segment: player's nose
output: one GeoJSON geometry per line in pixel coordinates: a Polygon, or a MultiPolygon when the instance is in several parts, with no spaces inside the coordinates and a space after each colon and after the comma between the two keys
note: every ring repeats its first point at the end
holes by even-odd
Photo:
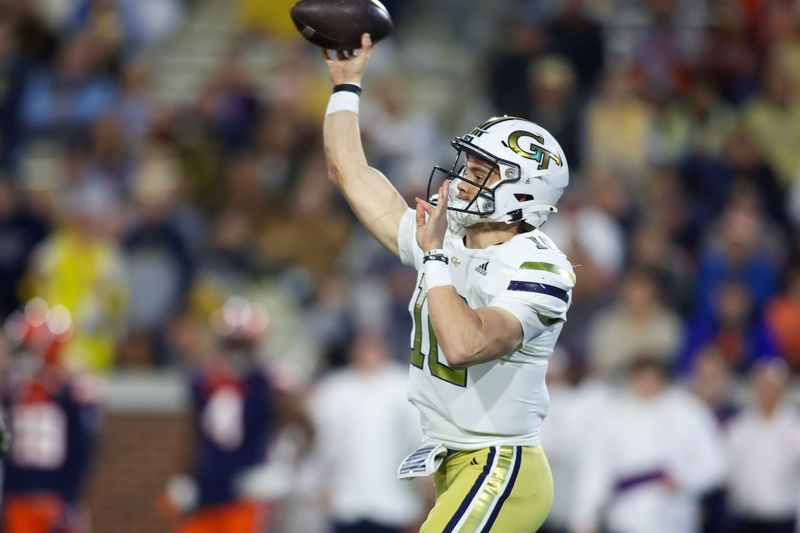
{"type": "Polygon", "coordinates": [[[467,183],[463,180],[458,180],[457,191],[458,189],[458,196],[464,198],[468,197],[475,187],[467,183]]]}

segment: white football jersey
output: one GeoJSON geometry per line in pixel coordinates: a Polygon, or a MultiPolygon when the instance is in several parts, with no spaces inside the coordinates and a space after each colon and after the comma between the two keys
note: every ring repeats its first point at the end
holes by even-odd
{"type": "Polygon", "coordinates": [[[547,366],[566,317],[575,280],[573,269],[567,258],[545,234],[538,230],[517,235],[505,243],[482,249],[466,248],[460,236],[448,230],[443,244],[450,257],[449,269],[456,290],[473,309],[488,306],[499,307],[513,314],[522,324],[524,339],[520,348],[495,360],[460,370],[450,368],[436,338],[428,313],[424,275],[422,271],[422,252],[416,241],[415,211],[409,209],[401,220],[398,238],[400,257],[403,263],[418,269],[417,287],[408,306],[414,322],[411,337],[411,365],[408,394],[410,401],[421,411],[423,430],[426,440],[440,442],[454,450],[471,450],[500,445],[539,445],[539,425],[547,414],[549,400],[545,382],[547,366]]]}

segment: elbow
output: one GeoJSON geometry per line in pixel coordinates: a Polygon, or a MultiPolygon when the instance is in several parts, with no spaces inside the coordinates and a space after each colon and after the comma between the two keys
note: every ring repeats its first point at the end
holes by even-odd
{"type": "Polygon", "coordinates": [[[463,370],[470,366],[475,358],[473,354],[468,350],[462,348],[452,347],[443,347],[445,358],[449,367],[456,370],[463,370]]]}
{"type": "Polygon", "coordinates": [[[336,152],[326,138],[324,145],[324,150],[327,166],[327,173],[329,181],[334,185],[338,187],[342,182],[340,167],[340,163],[336,156],[336,152]]]}
{"type": "Polygon", "coordinates": [[[329,163],[327,172],[329,181],[338,189],[341,189],[342,181],[342,177],[341,173],[338,168],[335,164],[329,163]]]}

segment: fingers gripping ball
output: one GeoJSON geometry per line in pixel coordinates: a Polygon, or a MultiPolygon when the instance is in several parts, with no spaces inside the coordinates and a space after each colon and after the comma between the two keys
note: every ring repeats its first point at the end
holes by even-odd
{"type": "Polygon", "coordinates": [[[393,22],[386,8],[377,0],[300,0],[291,9],[290,14],[295,25],[305,39],[317,46],[332,50],[353,50],[361,47],[361,34],[368,33],[372,37],[372,41],[376,42],[386,37],[393,29],[393,22]]]}

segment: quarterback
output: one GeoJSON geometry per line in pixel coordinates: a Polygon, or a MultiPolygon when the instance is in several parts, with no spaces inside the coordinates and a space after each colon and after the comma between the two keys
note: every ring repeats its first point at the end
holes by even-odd
{"type": "Polygon", "coordinates": [[[507,533],[536,531],[544,521],[551,505],[553,488],[549,466],[539,443],[539,427],[549,408],[544,373],[566,317],[575,280],[571,263],[539,228],[553,211],[568,182],[568,166],[562,150],[551,134],[532,122],[514,117],[493,117],[452,142],[457,154],[452,168],[433,167],[425,200],[417,198],[412,210],[385,176],[367,164],[361,143],[358,116],[360,82],[373,46],[368,35],[363,35],[360,53],[322,51],[334,86],[324,123],[324,142],[330,177],[367,230],[385,247],[418,271],[417,287],[408,306],[413,319],[408,397],[421,413],[425,444],[409,455],[397,471],[400,477],[434,475],[437,501],[420,530],[427,533],[495,531],[507,533]]]}

